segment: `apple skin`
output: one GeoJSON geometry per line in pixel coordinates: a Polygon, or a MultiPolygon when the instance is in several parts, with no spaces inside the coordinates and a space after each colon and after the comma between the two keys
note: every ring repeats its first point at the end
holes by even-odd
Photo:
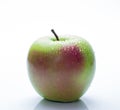
{"type": "Polygon", "coordinates": [[[31,46],[29,50],[27,62],[28,68],[28,72],[30,80],[33,86],[38,93],[46,99],[53,101],[66,102],[70,102],[78,100],[86,91],[90,85],[95,73],[95,58],[93,50],[90,44],[84,39],[80,37],[74,36],[65,36],[67,37],[60,36],[59,39],[60,39],[58,42],[54,36],[50,37],[51,36],[46,36],[35,41],[31,46]]]}

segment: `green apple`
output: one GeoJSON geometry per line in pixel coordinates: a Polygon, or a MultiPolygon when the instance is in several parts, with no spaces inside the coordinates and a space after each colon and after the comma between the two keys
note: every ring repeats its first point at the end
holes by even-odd
{"type": "Polygon", "coordinates": [[[80,37],[74,36],[60,36],[58,37],[55,33],[53,29],[52,31],[55,36],[53,36],[43,37],[35,41],[31,46],[29,50],[27,62],[28,66],[28,71],[30,80],[33,86],[38,93],[46,99],[53,101],[66,102],[70,102],[78,100],[86,91],[90,85],[95,73],[95,56],[92,48],[90,44],[84,39],[80,37]]]}

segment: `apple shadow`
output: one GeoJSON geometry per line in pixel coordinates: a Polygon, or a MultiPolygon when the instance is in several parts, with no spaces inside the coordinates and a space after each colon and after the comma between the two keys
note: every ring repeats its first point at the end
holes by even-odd
{"type": "Polygon", "coordinates": [[[40,101],[37,105],[34,110],[88,110],[87,106],[85,104],[82,100],[79,100],[74,102],[66,103],[54,102],[44,99],[40,101]]]}

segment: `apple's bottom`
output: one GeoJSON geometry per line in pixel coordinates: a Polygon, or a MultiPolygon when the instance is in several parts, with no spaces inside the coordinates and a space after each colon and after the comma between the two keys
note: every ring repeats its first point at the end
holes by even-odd
{"type": "Polygon", "coordinates": [[[79,99],[73,100],[63,100],[65,101],[61,100],[55,100],[44,98],[46,100],[54,102],[66,103],[70,103],[79,101],[79,99]]]}

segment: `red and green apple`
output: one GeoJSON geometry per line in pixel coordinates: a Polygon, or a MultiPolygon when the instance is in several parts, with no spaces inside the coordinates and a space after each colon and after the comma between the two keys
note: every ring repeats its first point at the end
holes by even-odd
{"type": "Polygon", "coordinates": [[[42,96],[46,99],[53,101],[66,102],[70,102],[78,100],[86,91],[90,85],[92,80],[94,76],[95,66],[95,56],[92,48],[90,44],[84,39],[80,37],[74,36],[60,36],[58,37],[54,31],[53,29],[52,31],[55,36],[42,37],[35,41],[31,46],[28,53],[28,58],[27,60],[29,77],[32,84],[36,91],[42,96]]]}

